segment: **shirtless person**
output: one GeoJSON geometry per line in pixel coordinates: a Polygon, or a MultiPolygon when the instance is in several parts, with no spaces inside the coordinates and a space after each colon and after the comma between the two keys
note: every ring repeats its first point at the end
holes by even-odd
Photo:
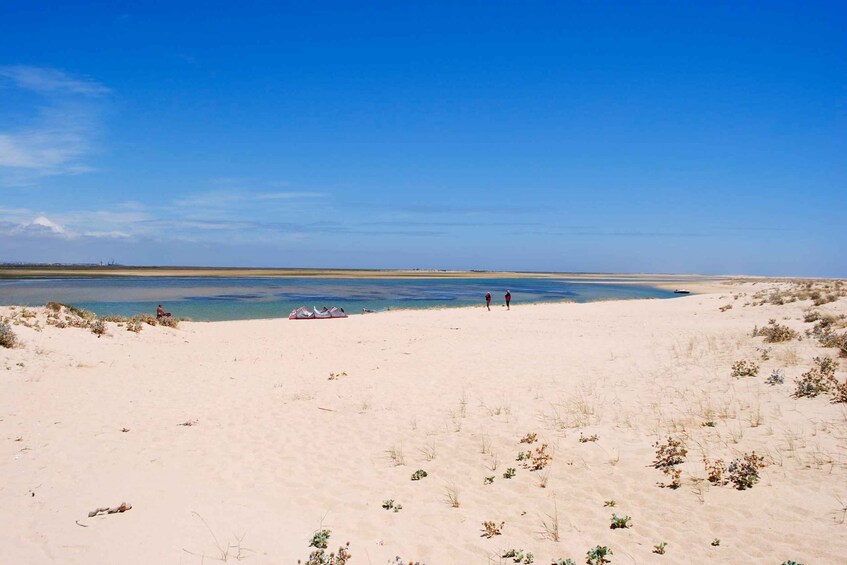
{"type": "Polygon", "coordinates": [[[507,308],[508,311],[510,308],[511,295],[509,290],[507,290],[505,294],[505,304],[507,308]]]}
{"type": "Polygon", "coordinates": [[[170,317],[172,313],[168,312],[165,312],[161,304],[159,304],[156,313],[157,320],[158,319],[165,317],[170,317]]]}

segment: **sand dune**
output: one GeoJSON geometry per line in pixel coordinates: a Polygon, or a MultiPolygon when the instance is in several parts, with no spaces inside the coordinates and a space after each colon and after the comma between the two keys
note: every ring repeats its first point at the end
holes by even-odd
{"type": "MultiPolygon", "coordinates": [[[[307,559],[315,530],[331,529],[330,550],[349,540],[352,564],[387,564],[397,557],[430,565],[512,563],[503,553],[511,548],[533,552],[535,564],[569,557],[582,564],[590,547],[609,546],[612,563],[847,563],[847,404],[832,404],[829,397],[793,398],[793,380],[812,367],[814,356],[838,354],[809,338],[765,345],[751,330],[773,319],[801,332],[813,326],[802,319],[810,301],[744,306],[764,284],[744,283],[714,294],[659,300],[501,307],[394,312],[329,321],[268,320],[182,324],[179,328],[147,327],[137,334],[111,323],[101,339],[86,329],[46,327],[44,309],[38,310],[41,330],[13,324],[22,346],[0,351],[0,543],[3,563],[201,563],[205,562],[292,563],[307,559]],[[707,482],[703,459],[732,459],[754,451],[766,459],[757,484],[746,491],[707,482]],[[654,467],[656,441],[679,438],[687,449],[677,489],[661,487],[670,477],[654,467]],[[545,468],[530,472],[516,456],[546,443],[553,458],[545,468]],[[744,358],[760,365],[758,377],[733,378],[730,367],[744,358]],[[128,512],[87,518],[88,511],[125,502],[134,507],[128,512]],[[483,521],[505,522],[500,536],[481,537],[483,521]],[[631,528],[610,529],[611,514],[631,517],[631,528]],[[775,369],[783,370],[786,384],[770,386],[764,380],[775,369]],[[399,513],[381,508],[388,498],[403,506],[399,513]],[[538,435],[535,444],[519,443],[528,432],[538,435]],[[418,468],[428,472],[420,481],[409,480],[418,468]],[[664,556],[652,552],[660,542],[668,543],[664,556]],[[448,490],[459,500],[451,507],[448,490]]],[[[847,312],[846,299],[816,308],[836,315],[847,312]]],[[[1,316],[17,316],[21,309],[2,308],[1,316]]]]}

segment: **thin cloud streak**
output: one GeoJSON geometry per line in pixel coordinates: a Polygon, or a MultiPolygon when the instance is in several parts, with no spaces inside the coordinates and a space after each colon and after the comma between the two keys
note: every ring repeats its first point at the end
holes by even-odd
{"type": "Polygon", "coordinates": [[[26,186],[34,184],[42,177],[61,175],[75,175],[92,171],[92,167],[85,163],[85,159],[92,151],[95,139],[99,131],[98,104],[95,99],[109,93],[109,89],[95,82],[76,78],[57,70],[22,66],[0,67],[0,88],[4,85],[30,93],[33,99],[32,106],[36,108],[36,115],[28,125],[0,132],[0,184],[8,186],[26,186]]]}
{"type": "Polygon", "coordinates": [[[15,66],[0,66],[0,77],[4,77],[20,88],[42,93],[74,94],[88,96],[98,96],[110,93],[110,89],[94,81],[82,78],[77,78],[56,69],[19,65],[15,66]]]}

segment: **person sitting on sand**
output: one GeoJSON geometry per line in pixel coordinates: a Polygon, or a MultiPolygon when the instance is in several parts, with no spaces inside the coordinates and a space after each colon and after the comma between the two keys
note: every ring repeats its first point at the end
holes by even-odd
{"type": "Polygon", "coordinates": [[[156,315],[157,319],[159,319],[165,317],[170,317],[172,313],[168,312],[165,312],[161,304],[157,307],[156,315]]]}

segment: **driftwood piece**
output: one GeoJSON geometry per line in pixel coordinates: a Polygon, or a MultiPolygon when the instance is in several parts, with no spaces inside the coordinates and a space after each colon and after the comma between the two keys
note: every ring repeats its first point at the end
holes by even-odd
{"type": "Polygon", "coordinates": [[[132,505],[122,502],[119,506],[113,507],[102,507],[88,513],[88,517],[94,517],[101,514],[109,514],[122,513],[132,508],[132,505]]]}

